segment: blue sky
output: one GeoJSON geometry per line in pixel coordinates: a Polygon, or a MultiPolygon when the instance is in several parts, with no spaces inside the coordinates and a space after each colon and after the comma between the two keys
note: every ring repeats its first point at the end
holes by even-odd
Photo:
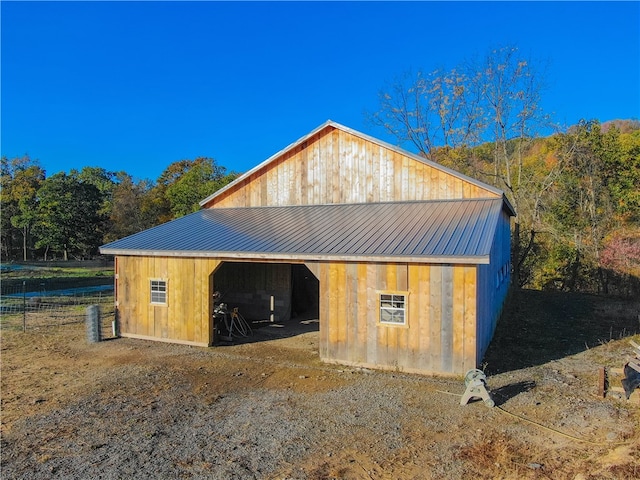
{"type": "Polygon", "coordinates": [[[640,2],[628,2],[112,2],[1,2],[1,151],[9,158],[26,154],[39,161],[49,175],[93,165],[155,180],[171,162],[208,155],[230,170],[245,172],[329,119],[393,143],[393,139],[368,124],[364,112],[378,109],[378,93],[385,85],[408,70],[450,68],[495,46],[517,45],[523,53],[548,64],[542,106],[559,124],[570,125],[583,118],[605,120],[640,117],[640,2]]]}

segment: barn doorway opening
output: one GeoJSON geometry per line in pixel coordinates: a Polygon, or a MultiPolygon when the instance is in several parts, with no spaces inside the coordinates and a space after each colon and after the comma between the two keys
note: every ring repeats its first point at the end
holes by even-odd
{"type": "Polygon", "coordinates": [[[286,337],[319,330],[319,281],[305,264],[235,262],[223,262],[213,274],[213,289],[220,294],[213,300],[217,306],[223,302],[230,313],[235,307],[253,330],[253,335],[241,338],[233,337],[234,343],[258,341],[286,337]]]}

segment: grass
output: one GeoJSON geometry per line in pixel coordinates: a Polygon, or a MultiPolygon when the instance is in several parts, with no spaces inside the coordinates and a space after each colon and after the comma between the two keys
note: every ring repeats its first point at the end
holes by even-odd
{"type": "Polygon", "coordinates": [[[25,266],[19,269],[2,271],[1,295],[13,295],[20,294],[25,287],[27,291],[49,291],[61,289],[106,285],[113,281],[114,272],[113,268],[101,266],[77,267],[51,267],[35,264],[25,266]]]}
{"type": "Polygon", "coordinates": [[[70,277],[77,278],[87,278],[113,276],[114,272],[114,268],[104,267],[43,267],[36,265],[14,270],[10,270],[2,273],[3,282],[9,280],[15,281],[37,278],[66,278],[70,277]]]}

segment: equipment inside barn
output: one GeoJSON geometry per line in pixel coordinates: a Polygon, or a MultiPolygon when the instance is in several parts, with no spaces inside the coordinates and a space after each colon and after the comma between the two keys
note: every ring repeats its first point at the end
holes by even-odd
{"type": "Polygon", "coordinates": [[[486,381],[486,376],[483,371],[476,369],[471,369],[466,374],[464,378],[466,389],[461,399],[460,404],[464,406],[473,398],[481,398],[487,406],[491,407],[496,406],[487,388],[486,381]]]}

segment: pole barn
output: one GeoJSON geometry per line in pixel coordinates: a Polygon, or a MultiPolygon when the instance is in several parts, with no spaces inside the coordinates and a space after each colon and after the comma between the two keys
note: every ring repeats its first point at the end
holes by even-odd
{"type": "Polygon", "coordinates": [[[213,291],[226,291],[230,302],[253,319],[285,319],[307,307],[316,308],[319,322],[319,355],[326,362],[427,374],[459,375],[479,365],[494,333],[510,284],[510,218],[516,214],[502,191],[444,167],[330,120],[202,201],[200,211],[100,247],[102,253],[116,256],[116,306],[121,336],[202,346],[215,344],[213,291]]]}

